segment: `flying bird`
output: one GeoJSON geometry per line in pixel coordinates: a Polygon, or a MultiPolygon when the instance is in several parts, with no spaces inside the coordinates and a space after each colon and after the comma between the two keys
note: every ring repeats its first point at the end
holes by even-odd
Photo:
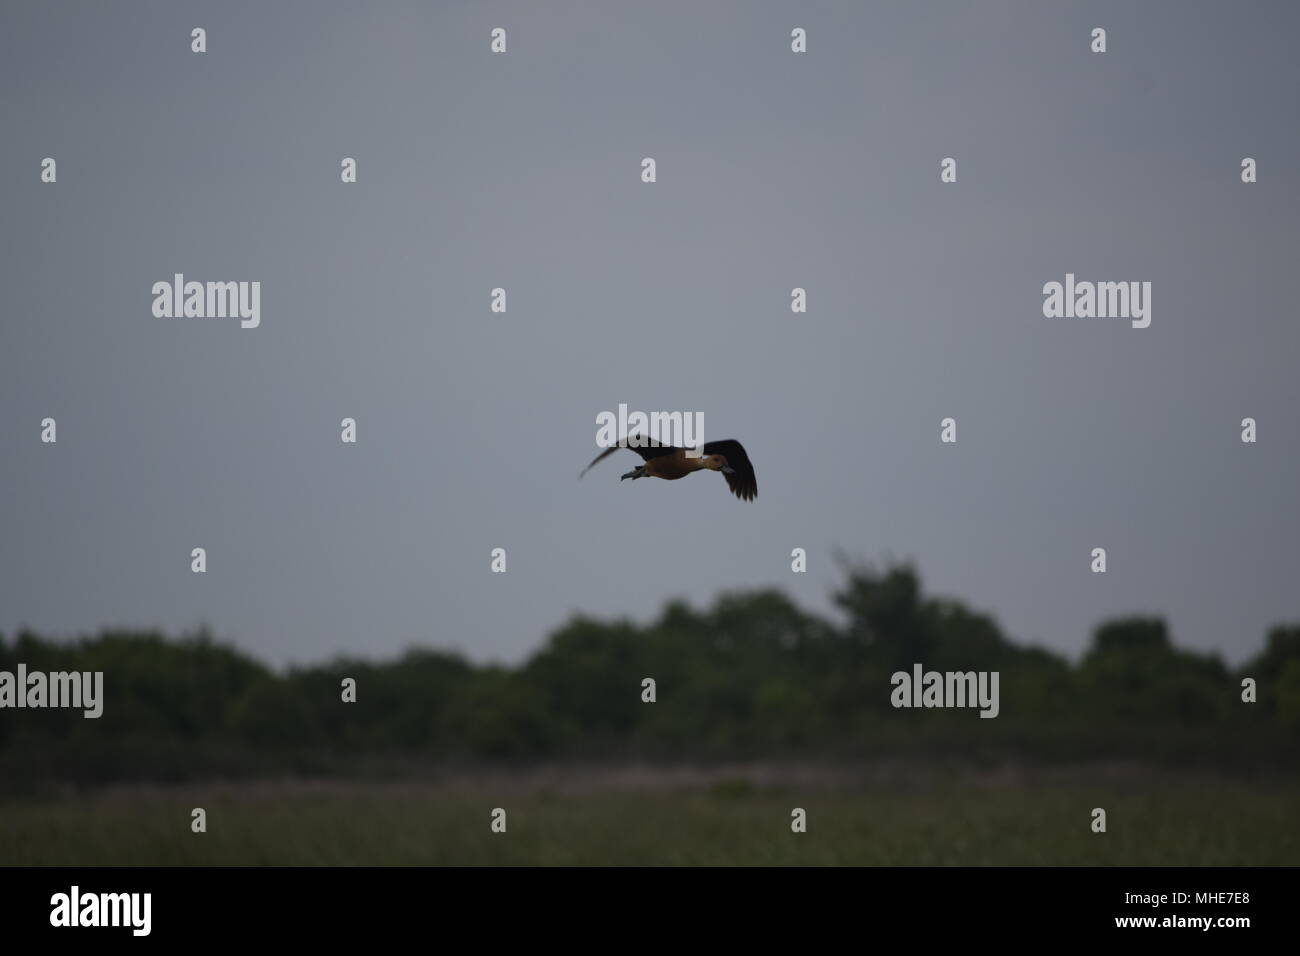
{"type": "Polygon", "coordinates": [[[580,474],[579,479],[596,464],[623,447],[638,453],[644,461],[642,465],[622,475],[620,480],[655,477],[667,480],[680,479],[693,472],[705,470],[719,471],[723,474],[732,493],[742,500],[753,500],[757,494],[756,476],[751,462],[742,445],[736,440],[724,440],[703,443],[700,456],[688,457],[686,448],[663,445],[649,439],[641,439],[642,447],[633,446],[634,437],[602,451],[580,474]]]}

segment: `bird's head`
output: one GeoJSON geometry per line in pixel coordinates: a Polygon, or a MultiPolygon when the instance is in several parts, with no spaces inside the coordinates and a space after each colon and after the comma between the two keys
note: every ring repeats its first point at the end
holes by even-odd
{"type": "Polygon", "coordinates": [[[730,467],[725,456],[717,454],[704,456],[702,460],[704,467],[710,470],[719,471],[729,474],[735,473],[730,467]]]}

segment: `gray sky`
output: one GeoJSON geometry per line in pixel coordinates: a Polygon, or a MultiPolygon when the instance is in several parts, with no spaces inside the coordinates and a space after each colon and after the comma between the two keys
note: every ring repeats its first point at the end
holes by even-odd
{"type": "Polygon", "coordinates": [[[5,3],[0,8],[0,277],[0,627],[71,636],[111,625],[211,628],[271,663],[391,654],[412,643],[460,648],[477,659],[518,660],[573,611],[647,618],[671,595],[704,603],[722,590],[777,585],[818,611],[839,579],[830,552],[914,559],[928,588],[993,612],[1012,637],[1078,654],[1099,619],[1133,610],[1166,614],[1178,641],[1238,660],[1258,649],[1269,623],[1300,618],[1300,440],[1297,312],[1297,7],[1286,3],[783,3],[5,3]],[[707,438],[740,438],[757,467],[760,495],[752,505],[730,497],[718,475],[620,484],[630,451],[574,480],[595,450],[595,415],[618,407],[703,411],[707,438]],[[224,320],[154,318],[150,287],[180,271],[193,280],[261,280],[261,328],[224,320]],[[1070,271],[1081,279],[1152,282],[1152,323],[1043,317],[1041,287],[1070,271]],[[958,444],[939,444],[939,419],[957,418],[958,444]],[[808,54],[789,52],[791,27],[808,29],[808,54]],[[342,157],[358,159],[359,183],[339,183],[342,157]],[[1259,183],[1240,183],[1241,157],[1258,159],[1259,183]],[[1092,27],[1108,29],[1108,53],[1087,51],[1092,27]],[[1108,574],[1089,573],[1089,552],[1108,548],[1108,574]],[[359,444],[339,442],[343,417],[359,420],[359,444]],[[492,287],[508,289],[508,313],[488,312],[492,287]],[[793,286],[808,289],[809,313],[789,312],[793,286]],[[809,574],[790,573],[793,547],[809,550],[809,574]],[[1258,419],[1259,443],[1240,443],[1242,417],[1258,419]],[[507,29],[508,53],[489,53],[489,30],[507,29]],[[940,184],[939,161],[957,158],[958,183],[940,184]],[[505,546],[509,572],[490,574],[489,552],[505,546]],[[58,419],[57,445],[39,442],[43,417],[58,419]],[[190,53],[192,27],[208,29],[208,53],[190,53]],[[209,573],[190,573],[194,546],[208,549],[209,573]],[[657,159],[658,183],[639,182],[643,156],[657,159]],[[57,159],[58,183],[39,182],[43,157],[57,159]]]}

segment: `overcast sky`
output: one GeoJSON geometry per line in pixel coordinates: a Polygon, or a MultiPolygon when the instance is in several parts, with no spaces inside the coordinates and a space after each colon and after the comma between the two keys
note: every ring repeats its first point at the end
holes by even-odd
{"type": "Polygon", "coordinates": [[[5,3],[0,8],[0,288],[0,629],[74,636],[108,625],[186,630],[203,624],[271,663],[392,654],[413,643],[459,648],[477,659],[519,660],[574,611],[648,619],[672,595],[703,603],[725,590],[780,586],[809,608],[829,611],[836,547],[867,560],[914,559],[928,588],[992,612],[1013,638],[1079,654],[1099,619],[1129,611],[1165,614],[1179,642],[1240,660],[1260,648],[1268,624],[1300,618],[1300,387],[1296,273],[1300,135],[1293,3],[783,3],[5,3]],[[575,481],[594,451],[597,413],[629,408],[703,412],[706,437],[741,439],[758,470],[758,501],[736,501],[716,475],[619,483],[638,459],[626,451],[575,481]],[[1152,322],[1044,318],[1042,286],[1070,272],[1082,280],[1152,282],[1152,322]],[[261,323],[153,316],[151,286],[180,272],[198,281],[261,281],[261,323]],[[808,549],[808,574],[790,572],[791,548],[808,549]],[[1089,573],[1092,548],[1108,549],[1108,573],[1089,573]],[[340,442],[340,419],[357,418],[358,444],[340,442]],[[342,157],[358,159],[358,183],[340,183],[342,157]],[[794,286],[808,289],[808,314],[789,311],[794,286]],[[208,573],[190,572],[191,548],[207,548],[208,573]],[[939,443],[943,417],[957,419],[958,443],[939,443]],[[507,30],[507,54],[489,52],[491,28],[507,30]],[[1240,442],[1243,417],[1258,420],[1258,444],[1240,442]],[[1088,52],[1095,26],[1108,29],[1106,54],[1088,52]],[[492,548],[507,549],[507,574],[489,572],[492,548]],[[789,51],[794,26],[807,28],[808,53],[789,51]],[[1239,181],[1244,156],[1258,160],[1258,183],[1239,181]],[[958,160],[957,183],[939,182],[942,158],[958,160]],[[57,445],[39,441],[44,417],[57,419],[57,445]],[[207,29],[208,53],[190,52],[194,26],[207,29]],[[658,183],[639,181],[645,156],[657,159],[658,183]],[[57,183],[40,182],[42,158],[57,159],[57,183]],[[488,311],[496,286],[507,289],[507,313],[488,311]]]}

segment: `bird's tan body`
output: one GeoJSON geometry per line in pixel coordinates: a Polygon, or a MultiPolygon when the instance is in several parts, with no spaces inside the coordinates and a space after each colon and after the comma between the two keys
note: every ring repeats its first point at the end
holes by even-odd
{"type": "Polygon", "coordinates": [[[696,471],[705,469],[718,470],[716,466],[711,466],[707,456],[686,457],[686,449],[677,449],[671,454],[665,455],[647,460],[643,466],[645,475],[668,480],[680,479],[696,471]]]}

